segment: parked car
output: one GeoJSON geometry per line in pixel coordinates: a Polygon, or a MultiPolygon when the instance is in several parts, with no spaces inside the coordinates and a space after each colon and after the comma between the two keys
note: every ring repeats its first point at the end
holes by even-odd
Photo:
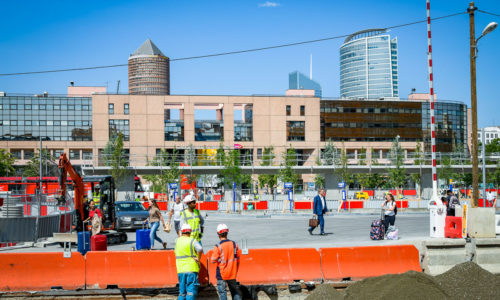
{"type": "Polygon", "coordinates": [[[121,231],[138,229],[142,228],[144,220],[148,219],[148,212],[145,208],[142,203],[134,201],[120,201],[115,203],[116,223],[116,230],[121,231]]]}

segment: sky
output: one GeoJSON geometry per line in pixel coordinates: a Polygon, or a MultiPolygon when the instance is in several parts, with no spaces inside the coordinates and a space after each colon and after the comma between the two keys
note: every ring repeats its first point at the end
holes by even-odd
{"type": "MultiPolygon", "coordinates": [[[[95,1],[91,0],[39,1],[14,1],[0,0],[2,4],[0,23],[0,74],[120,64],[126,64],[128,58],[148,37],[171,59],[249,49],[347,35],[363,29],[388,27],[426,19],[426,0],[361,0],[357,1],[317,0],[304,1],[282,0],[271,1],[187,0],[95,1]]],[[[335,98],[339,96],[339,50],[344,38],[327,41],[235,55],[171,62],[171,94],[206,95],[251,95],[260,94],[283,95],[288,87],[288,73],[297,70],[309,75],[310,54],[313,58],[313,79],[321,84],[324,97],[335,98]]],[[[432,21],[432,35],[434,70],[434,86],[438,99],[460,101],[470,105],[469,22],[468,14],[432,21]]],[[[52,94],[65,94],[70,81],[80,86],[108,86],[108,92],[115,92],[120,79],[120,93],[127,93],[128,75],[126,67],[18,76],[0,76],[0,90],[9,93],[35,94],[46,91],[52,94]]],[[[398,38],[399,93],[401,98],[407,98],[413,87],[418,92],[428,93],[427,46],[427,29],[424,23],[389,30],[389,35],[398,38]]],[[[500,124],[498,93],[495,89],[500,82],[497,71],[500,67],[500,28],[480,40],[478,46],[477,71],[478,119],[480,127],[500,124]]],[[[466,11],[470,1],[456,0],[431,0],[431,17],[437,17],[466,11]]],[[[490,21],[500,22],[500,17],[476,12],[476,38],[490,21]]],[[[481,10],[500,15],[500,0],[479,0],[474,3],[481,10]]]]}

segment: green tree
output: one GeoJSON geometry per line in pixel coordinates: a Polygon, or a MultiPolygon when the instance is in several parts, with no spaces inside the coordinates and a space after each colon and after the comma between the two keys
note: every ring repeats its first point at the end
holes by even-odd
{"type": "Polygon", "coordinates": [[[14,169],[13,165],[15,161],[15,159],[10,152],[9,152],[5,149],[0,149],[0,176],[9,176],[9,175],[14,173],[14,169]]]}
{"type": "Polygon", "coordinates": [[[166,193],[167,189],[167,184],[170,183],[176,182],[180,179],[181,171],[179,168],[179,163],[177,160],[178,152],[175,147],[172,152],[173,153],[168,153],[166,149],[161,149],[159,154],[155,156],[152,162],[148,162],[147,166],[148,165],[153,166],[168,167],[165,169],[161,167],[161,173],[154,175],[145,175],[144,178],[152,183],[152,188],[154,192],[159,193],[166,193]]]}
{"type": "Polygon", "coordinates": [[[446,181],[447,185],[450,179],[454,179],[454,172],[451,166],[452,164],[451,158],[447,155],[443,155],[445,156],[441,156],[440,163],[440,165],[438,169],[438,177],[446,181]]]}
{"type": "Polygon", "coordinates": [[[217,150],[216,157],[216,165],[219,166],[223,166],[226,158],[226,154],[224,149],[223,142],[220,142],[219,146],[217,150]]]}
{"type": "Polygon", "coordinates": [[[327,144],[326,142],[325,148],[323,154],[324,164],[327,165],[334,165],[338,163],[337,160],[337,150],[332,141],[330,140],[332,139],[328,139],[327,144]]]}
{"type": "Polygon", "coordinates": [[[129,162],[128,157],[124,149],[123,138],[123,133],[118,133],[115,139],[110,139],[106,145],[105,149],[112,149],[111,157],[109,155],[107,162],[111,168],[111,174],[117,186],[120,186],[123,182],[125,178],[131,172],[126,168],[129,162]]]}
{"type": "Polygon", "coordinates": [[[406,182],[407,178],[406,173],[406,169],[402,167],[404,162],[404,154],[403,150],[400,145],[398,138],[395,138],[393,142],[389,157],[391,162],[392,167],[387,170],[389,174],[389,182],[392,187],[397,188],[399,194],[399,190],[403,187],[406,182]]]}
{"type": "Polygon", "coordinates": [[[296,152],[294,148],[290,147],[283,153],[283,161],[281,165],[282,167],[279,173],[279,178],[280,178],[282,182],[291,182],[295,189],[295,187],[299,180],[299,175],[293,170],[293,166],[297,166],[297,161],[296,152]]]}
{"type": "Polygon", "coordinates": [[[225,158],[224,163],[224,167],[220,171],[223,181],[226,186],[232,186],[235,182],[237,186],[241,183],[242,179],[241,171],[241,167],[239,153],[237,150],[231,150],[225,158]]]}
{"type": "Polygon", "coordinates": [[[325,187],[325,181],[326,183],[325,176],[321,174],[317,174],[314,178],[314,181],[316,189],[323,188],[325,187]]]}
{"type": "MultiPolygon", "coordinates": [[[[277,175],[275,174],[260,174],[258,177],[259,185],[262,189],[263,188],[267,187],[269,193],[273,194],[273,191],[274,187],[277,183],[277,175]]],[[[273,147],[269,147],[264,147],[261,163],[262,166],[272,166],[275,156],[273,147]]]]}
{"type": "Polygon", "coordinates": [[[334,172],[334,174],[346,184],[346,189],[348,189],[349,184],[353,183],[354,179],[354,178],[350,171],[348,167],[348,159],[346,150],[344,146],[344,144],[340,152],[340,158],[337,163],[334,172]]]}
{"type": "MultiPolygon", "coordinates": [[[[43,176],[58,176],[58,169],[56,161],[56,158],[51,155],[46,149],[42,149],[42,170],[43,176]]],[[[25,167],[24,166],[23,176],[28,177],[40,177],[40,153],[38,152],[30,159],[25,167]]]]}
{"type": "Polygon", "coordinates": [[[378,151],[373,148],[371,148],[371,165],[379,165],[378,158],[379,160],[379,155],[380,155],[379,151],[378,151]]]}
{"type": "Polygon", "coordinates": [[[371,176],[371,174],[367,173],[357,173],[359,174],[355,174],[356,181],[357,181],[361,188],[361,191],[364,191],[364,189],[370,186],[371,176]]]}
{"type": "Polygon", "coordinates": [[[414,154],[414,164],[418,166],[419,166],[419,172],[417,173],[413,173],[410,175],[412,179],[417,185],[417,190],[418,198],[421,199],[421,186],[422,170],[422,166],[424,163],[424,154],[422,149],[422,145],[420,141],[417,141],[417,143],[414,154]]]}
{"type": "Polygon", "coordinates": [[[500,138],[495,138],[497,139],[493,139],[489,144],[485,145],[485,149],[486,153],[500,153],[500,138]]]}
{"type": "Polygon", "coordinates": [[[366,150],[363,146],[360,150],[360,152],[358,154],[358,159],[359,165],[365,165],[367,164],[366,157],[367,157],[366,150]]]}

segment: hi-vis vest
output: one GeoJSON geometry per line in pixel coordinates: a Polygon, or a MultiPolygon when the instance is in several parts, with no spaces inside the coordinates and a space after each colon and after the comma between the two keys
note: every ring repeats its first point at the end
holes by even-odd
{"type": "Polygon", "coordinates": [[[94,192],[93,196],[93,200],[96,206],[97,204],[97,207],[100,203],[100,193],[98,193],[94,192]]]}
{"type": "Polygon", "coordinates": [[[191,237],[197,240],[197,241],[201,241],[200,234],[200,212],[196,209],[194,209],[192,214],[188,209],[186,209],[182,211],[182,215],[185,223],[189,224],[192,228],[191,237]]]}
{"type": "Polygon", "coordinates": [[[200,269],[199,264],[194,260],[197,256],[194,246],[195,239],[186,236],[182,236],[177,239],[175,247],[176,265],[177,273],[192,273],[190,272],[198,273],[200,269]]]}

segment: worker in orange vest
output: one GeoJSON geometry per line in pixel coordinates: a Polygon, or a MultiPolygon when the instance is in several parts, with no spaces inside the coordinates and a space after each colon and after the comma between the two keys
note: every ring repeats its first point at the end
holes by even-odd
{"type": "Polygon", "coordinates": [[[231,294],[232,299],[237,300],[242,300],[241,292],[239,290],[236,280],[241,252],[237,244],[233,241],[228,239],[227,237],[229,229],[226,224],[219,224],[217,228],[217,233],[221,242],[215,246],[211,258],[211,262],[217,264],[216,276],[217,280],[217,289],[220,300],[227,300],[227,286],[231,294]]]}

